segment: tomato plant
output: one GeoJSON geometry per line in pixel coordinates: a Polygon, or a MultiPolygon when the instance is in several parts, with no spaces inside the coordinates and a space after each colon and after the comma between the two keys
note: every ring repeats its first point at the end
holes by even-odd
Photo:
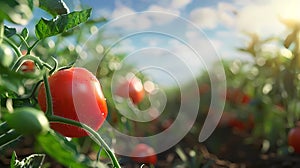
{"type": "Polygon", "coordinates": [[[288,134],[288,144],[289,146],[293,147],[295,153],[296,153],[300,154],[300,127],[295,127],[291,129],[288,134]]]}
{"type": "MultiPolygon", "coordinates": [[[[98,130],[106,118],[107,114],[107,110],[106,101],[102,92],[100,84],[96,77],[92,73],[87,70],[83,68],[71,68],[58,71],[49,77],[49,81],[51,93],[53,104],[53,114],[59,116],[78,121],[86,124],[92,128],[98,130]]],[[[65,136],[70,137],[79,137],[88,135],[85,131],[80,128],[72,126],[66,124],[56,123],[51,123],[51,128],[59,132],[65,136]]],[[[43,83],[39,90],[38,95],[38,101],[40,106],[43,111],[46,111],[46,98],[45,87],[43,83]]]]}
{"type": "Polygon", "coordinates": [[[157,157],[155,152],[153,148],[146,144],[142,144],[137,144],[134,148],[131,154],[132,157],[130,158],[136,162],[141,163],[145,163],[155,165],[157,161],[157,157]]]}
{"type": "Polygon", "coordinates": [[[126,98],[130,98],[134,104],[138,104],[139,103],[143,100],[145,95],[145,91],[142,83],[141,80],[134,76],[129,79],[125,80],[122,84],[119,85],[116,91],[116,94],[119,96],[126,98]]]}
{"type": "MultiPolygon", "coordinates": [[[[67,140],[65,136],[72,137],[81,137],[87,135],[92,135],[94,144],[99,145],[104,149],[114,167],[120,167],[116,157],[109,147],[96,130],[100,128],[107,116],[107,108],[105,98],[102,92],[100,84],[98,80],[92,73],[85,69],[73,67],[74,59],[66,64],[61,60],[71,60],[68,55],[65,49],[72,50],[66,46],[55,48],[64,52],[52,51],[47,43],[52,40],[60,40],[64,33],[65,36],[71,35],[74,28],[87,21],[91,14],[91,8],[71,12],[63,0],[43,1],[45,0],[32,1],[2,0],[0,7],[0,59],[1,59],[0,70],[0,150],[14,146],[13,142],[25,135],[34,135],[34,140],[38,141],[39,148],[41,152],[45,152],[64,166],[71,167],[106,167],[100,162],[94,161],[82,154],[77,148],[79,144],[67,140]],[[40,8],[52,16],[50,19],[40,18],[34,27],[35,36],[24,26],[32,19],[34,8],[40,8]],[[16,25],[24,29],[18,29],[9,26],[16,25]],[[36,73],[21,73],[24,72],[34,72],[36,73]],[[57,134],[54,130],[62,134],[57,134]],[[44,110],[44,114],[40,109],[44,110]]],[[[44,160],[42,155],[32,155],[27,157],[21,162],[17,160],[16,154],[12,154],[11,162],[11,166],[30,167],[41,166],[44,160]]]]}

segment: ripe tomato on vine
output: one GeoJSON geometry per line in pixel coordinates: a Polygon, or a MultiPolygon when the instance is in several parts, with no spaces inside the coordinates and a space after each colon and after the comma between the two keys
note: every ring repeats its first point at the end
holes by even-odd
{"type": "MultiPolygon", "coordinates": [[[[96,130],[100,128],[106,118],[107,114],[107,109],[106,100],[102,92],[100,84],[96,77],[92,73],[87,70],[83,68],[71,68],[58,71],[48,78],[49,82],[50,88],[53,104],[53,114],[62,117],[78,121],[87,125],[96,130]]],[[[88,135],[83,129],[73,126],[65,124],[59,123],[50,123],[51,128],[57,131],[63,135],[69,137],[80,137],[88,135]]],[[[42,110],[46,112],[46,100],[45,87],[43,83],[39,90],[38,95],[38,102],[42,110]]]]}
{"type": "Polygon", "coordinates": [[[145,95],[145,91],[142,83],[140,79],[134,76],[129,79],[127,79],[117,87],[116,94],[117,95],[124,98],[130,98],[134,104],[137,104],[143,101],[145,95]]]}

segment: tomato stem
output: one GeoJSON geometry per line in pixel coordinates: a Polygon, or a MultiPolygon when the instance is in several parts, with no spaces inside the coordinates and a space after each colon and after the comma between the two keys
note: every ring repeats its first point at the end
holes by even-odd
{"type": "Polygon", "coordinates": [[[39,85],[41,84],[43,80],[38,81],[34,86],[33,86],[31,91],[30,94],[26,95],[22,97],[13,98],[13,99],[18,100],[23,100],[33,98],[35,95],[36,90],[37,90],[39,85]]]}
{"type": "Polygon", "coordinates": [[[0,43],[1,45],[4,35],[4,25],[3,20],[0,19],[0,43]]]}
{"type": "Polygon", "coordinates": [[[28,47],[28,49],[27,53],[30,54],[31,50],[37,45],[40,40],[37,40],[37,42],[36,40],[32,46],[28,47]]]}
{"type": "Polygon", "coordinates": [[[29,46],[27,42],[23,37],[24,36],[19,35],[21,34],[16,34],[19,38],[21,41],[22,42],[25,44],[26,48],[29,48],[29,46]]]}
{"type": "Polygon", "coordinates": [[[45,115],[47,116],[49,115],[53,115],[53,106],[51,93],[48,79],[47,73],[44,73],[43,77],[44,83],[45,88],[46,96],[47,107],[45,115]]]}
{"type": "Polygon", "coordinates": [[[58,66],[58,61],[53,57],[51,57],[54,62],[55,63],[53,68],[50,70],[49,75],[53,74],[56,70],[58,66]]]}
{"type": "Polygon", "coordinates": [[[18,71],[22,64],[25,60],[31,60],[35,62],[39,67],[40,68],[42,69],[43,65],[44,66],[49,69],[51,70],[53,69],[52,66],[42,61],[39,57],[30,55],[24,55],[26,56],[19,57],[12,67],[12,69],[11,67],[12,71],[16,71],[14,72],[18,71]]]}
{"type": "Polygon", "coordinates": [[[13,42],[8,38],[5,36],[1,37],[3,38],[3,42],[4,41],[11,46],[19,58],[20,56],[21,58],[22,54],[20,50],[14,43],[15,42],[13,42]]]}
{"type": "Polygon", "coordinates": [[[70,119],[64,118],[59,116],[51,115],[52,116],[47,116],[49,121],[52,122],[57,122],[71,125],[76,126],[82,128],[87,131],[90,135],[91,138],[98,144],[102,146],[110,158],[112,162],[114,168],[121,168],[115,155],[110,148],[102,138],[97,132],[87,125],[70,119]]]}

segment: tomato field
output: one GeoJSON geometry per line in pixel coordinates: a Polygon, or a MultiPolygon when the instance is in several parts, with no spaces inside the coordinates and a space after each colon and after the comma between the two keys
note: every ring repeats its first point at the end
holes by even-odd
{"type": "MultiPolygon", "coordinates": [[[[140,68],[135,64],[125,62],[135,54],[124,52],[119,53],[112,50],[121,40],[116,36],[123,33],[124,39],[128,37],[136,38],[143,33],[148,38],[152,31],[123,32],[123,24],[129,20],[110,20],[103,16],[93,15],[94,9],[83,5],[79,7],[70,6],[62,0],[1,0],[0,6],[0,167],[22,168],[33,167],[70,167],[74,168],[89,167],[179,167],[300,167],[300,20],[278,19],[285,28],[285,32],[266,37],[253,33],[241,33],[245,40],[245,46],[236,46],[235,51],[249,59],[220,59],[204,69],[197,69],[197,74],[192,73],[194,78],[177,78],[167,68],[175,68],[178,74],[185,71],[171,62],[160,59],[155,61],[167,66],[162,68],[151,65],[151,59],[155,59],[156,47],[149,46],[151,58],[140,68]],[[156,70],[165,71],[174,76],[177,85],[162,85],[152,76],[145,72],[152,67],[156,70]],[[118,29],[112,29],[114,23],[118,29]],[[114,39],[111,43],[106,39],[114,39]]],[[[147,17],[159,20],[155,13],[136,13],[137,18],[147,17]]],[[[167,38],[178,38],[171,34],[165,35],[160,22],[156,22],[162,33],[167,38]]],[[[136,27],[144,24],[136,23],[136,27]]],[[[160,15],[167,17],[175,15],[160,15]]],[[[178,24],[178,30],[183,26],[178,24]]]]}

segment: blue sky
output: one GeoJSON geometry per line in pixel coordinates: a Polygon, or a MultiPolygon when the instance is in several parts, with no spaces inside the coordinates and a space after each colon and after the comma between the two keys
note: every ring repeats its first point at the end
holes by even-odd
{"type": "MultiPolygon", "coordinates": [[[[111,47],[111,51],[115,53],[127,53],[128,57],[123,61],[129,63],[133,63],[137,65],[138,70],[146,72],[152,75],[154,81],[168,81],[164,84],[175,84],[183,80],[192,78],[200,73],[202,69],[207,69],[211,63],[220,59],[240,59],[251,60],[251,57],[243,53],[238,52],[236,48],[246,46],[248,38],[243,32],[256,33],[262,37],[266,37],[274,35],[279,35],[284,37],[289,31],[279,19],[282,18],[288,21],[295,19],[299,24],[300,14],[298,8],[300,5],[300,0],[290,0],[286,1],[282,0],[75,0],[66,2],[73,10],[79,9],[78,4],[83,8],[92,7],[93,11],[92,17],[106,17],[110,21],[102,27],[97,27],[104,30],[102,44],[111,47]]],[[[275,46],[267,46],[265,47],[273,50],[275,46]]]]}
{"type": "MultiPolygon", "coordinates": [[[[112,47],[112,52],[126,52],[129,57],[123,61],[131,63],[135,63],[141,71],[147,65],[151,64],[156,67],[162,68],[169,73],[169,78],[175,82],[179,80],[189,78],[200,72],[200,69],[207,68],[214,61],[221,59],[252,59],[248,55],[238,52],[236,48],[246,46],[248,38],[243,32],[256,33],[262,37],[266,37],[274,35],[284,36],[289,31],[279,19],[280,18],[287,20],[291,19],[300,20],[298,8],[300,5],[300,0],[290,0],[286,1],[280,0],[138,0],[104,0],[100,1],[90,0],[72,1],[73,5],[79,4],[93,8],[93,17],[106,17],[112,21],[100,29],[105,29],[108,34],[119,34],[117,45],[112,47]],[[142,31],[146,32],[153,30],[158,33],[147,33],[130,35],[134,33],[142,31]],[[193,51],[197,51],[201,54],[194,54],[193,51]],[[143,13],[149,11],[158,13],[143,13]]],[[[116,43],[115,39],[104,39],[108,45],[116,43]]],[[[166,74],[161,74],[154,77],[159,81],[160,78],[166,78],[166,74]]],[[[273,49],[275,47],[265,46],[273,49]]]]}

